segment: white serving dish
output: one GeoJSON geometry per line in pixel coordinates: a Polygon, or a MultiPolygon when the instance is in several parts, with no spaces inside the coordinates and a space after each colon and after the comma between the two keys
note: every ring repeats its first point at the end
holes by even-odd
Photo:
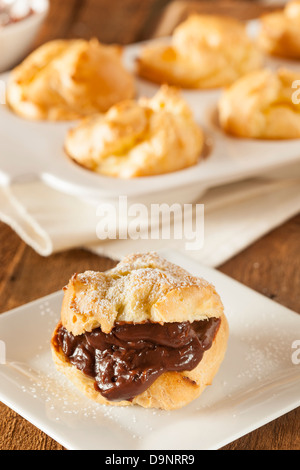
{"type": "Polygon", "coordinates": [[[49,0],[39,0],[35,2],[36,8],[34,14],[18,22],[0,28],[0,48],[1,52],[0,57],[0,72],[4,72],[17,64],[22,59],[23,59],[30,49],[37,34],[42,24],[48,13],[49,7],[49,0]]]}
{"type": "Polygon", "coordinates": [[[189,258],[175,252],[163,252],[163,256],[173,262],[182,266],[195,275],[202,276],[214,284],[223,301],[230,328],[229,342],[225,359],[211,386],[206,389],[201,397],[182,409],[173,411],[160,411],[135,407],[123,408],[98,405],[86,398],[56,370],[52,362],[49,344],[54,327],[59,319],[62,299],[62,291],[0,315],[0,340],[6,344],[6,364],[0,365],[0,400],[68,449],[77,450],[95,449],[100,450],[186,450],[217,449],[288,412],[300,405],[300,365],[292,362],[293,344],[300,339],[300,316],[231,279],[218,271],[204,267],[189,258]]]}
{"type": "MultiPolygon", "coordinates": [[[[247,178],[268,174],[272,170],[300,161],[300,139],[284,141],[271,141],[234,138],[225,134],[215,122],[215,113],[221,90],[211,91],[183,91],[183,95],[193,110],[196,120],[204,129],[211,149],[209,157],[201,161],[195,166],[176,172],[163,175],[125,180],[103,176],[82,168],[72,161],[64,154],[63,147],[66,132],[75,123],[30,122],[15,115],[4,105],[0,106],[0,140],[1,144],[0,157],[0,183],[7,184],[13,181],[25,181],[38,178],[60,191],[97,203],[104,200],[116,201],[118,197],[126,195],[131,200],[147,203],[164,202],[179,202],[186,203],[196,201],[207,189],[247,178]]],[[[127,68],[133,70],[136,57],[145,43],[124,47],[124,61],[127,68]]],[[[157,91],[158,86],[137,78],[137,96],[151,96],[157,91]]],[[[269,59],[266,65],[273,68],[285,64],[300,70],[300,64],[269,59]]],[[[253,35],[257,28],[257,22],[251,22],[249,28],[253,35]]],[[[7,75],[2,75],[2,80],[7,80],[7,75]]]]}

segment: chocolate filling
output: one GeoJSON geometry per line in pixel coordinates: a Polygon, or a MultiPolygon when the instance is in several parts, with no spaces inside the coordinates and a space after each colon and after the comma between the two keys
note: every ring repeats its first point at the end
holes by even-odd
{"type": "Polygon", "coordinates": [[[131,400],[143,392],[163,373],[169,371],[189,371],[195,368],[201,360],[205,351],[210,348],[220,325],[221,319],[213,318],[209,320],[179,323],[167,323],[163,324],[147,322],[140,324],[117,323],[109,334],[103,333],[99,327],[91,332],[76,336],[69,332],[62,326],[58,329],[56,337],[56,347],[61,349],[70,362],[87,375],[95,379],[95,388],[109,401],[131,400]]]}

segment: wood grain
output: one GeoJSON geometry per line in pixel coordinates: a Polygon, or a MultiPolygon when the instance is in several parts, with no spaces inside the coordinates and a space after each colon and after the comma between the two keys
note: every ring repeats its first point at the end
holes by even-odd
{"type": "MultiPolygon", "coordinates": [[[[259,6],[254,2],[173,2],[157,0],[140,1],[136,0],[52,0],[49,16],[40,33],[35,46],[48,40],[61,37],[90,37],[95,36],[105,43],[115,42],[126,44],[155,35],[170,34],[180,19],[185,17],[192,10],[234,14],[239,17],[252,17],[257,15],[259,6]]],[[[5,224],[0,223],[0,313],[61,289],[75,271],[94,270],[105,270],[116,264],[112,260],[92,254],[83,250],[69,250],[43,259],[29,247],[5,224]]],[[[264,237],[220,267],[221,271],[266,296],[300,313],[300,214],[264,237]]],[[[297,409],[226,446],[224,450],[248,450],[278,449],[300,450],[300,408],[297,409]]],[[[3,404],[0,404],[0,450],[62,450],[63,447],[3,404]]]]}
{"type": "Polygon", "coordinates": [[[162,8],[170,2],[162,0],[148,0],[144,1],[132,0],[63,0],[51,0],[51,6],[49,15],[35,43],[34,48],[43,42],[58,38],[83,38],[88,39],[94,37],[105,43],[110,43],[127,44],[138,41],[150,36],[150,32],[154,27],[161,13],[162,8]]]}

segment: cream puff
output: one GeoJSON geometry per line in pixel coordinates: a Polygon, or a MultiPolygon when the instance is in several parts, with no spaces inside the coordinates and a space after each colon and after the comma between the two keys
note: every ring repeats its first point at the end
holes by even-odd
{"type": "Polygon", "coordinates": [[[77,39],[79,40],[54,40],[43,45],[33,52],[18,66],[11,73],[7,88],[7,102],[11,109],[23,118],[35,120],[68,120],[77,119],[94,113],[105,112],[113,105],[121,100],[134,98],[135,94],[135,80],[122,64],[122,49],[118,46],[100,44],[97,39],[87,40],[77,39]]]}
{"type": "Polygon", "coordinates": [[[137,62],[137,71],[140,76],[156,83],[166,83],[183,88],[202,89],[227,86],[246,73],[261,67],[263,63],[263,57],[259,49],[248,36],[244,24],[232,18],[209,15],[198,15],[194,14],[176,28],[171,39],[171,44],[167,45],[160,42],[143,47],[137,62]]]}
{"type": "Polygon", "coordinates": [[[204,146],[204,137],[201,129],[194,119],[192,112],[177,89],[164,86],[151,99],[141,98],[137,100],[126,100],[114,106],[104,115],[95,115],[85,119],[69,131],[65,140],[65,151],[71,158],[84,167],[103,175],[121,178],[129,178],[156,175],[175,171],[197,164],[204,146]]]}
{"type": "Polygon", "coordinates": [[[259,44],[266,53],[272,55],[290,59],[300,59],[300,0],[295,0],[288,3],[284,9],[263,15],[260,19],[261,27],[259,38],[259,44]]]}
{"type": "Polygon", "coordinates": [[[281,69],[276,72],[266,69],[260,71],[254,72],[243,77],[236,82],[223,93],[218,106],[219,116],[219,122],[223,130],[232,135],[245,138],[264,139],[291,139],[300,138],[300,107],[298,100],[292,99],[295,92],[295,84],[300,82],[300,73],[296,73],[288,70],[281,69]]]}
{"type": "Polygon", "coordinates": [[[145,408],[158,408],[168,410],[179,408],[196,399],[213,380],[223,360],[226,350],[229,329],[221,300],[214,287],[203,279],[193,276],[180,267],[171,263],[154,253],[128,255],[114,268],[106,272],[87,272],[74,275],[65,289],[60,321],[53,334],[51,345],[54,361],[57,367],[84,395],[100,404],[122,406],[139,405],[145,408]]]}

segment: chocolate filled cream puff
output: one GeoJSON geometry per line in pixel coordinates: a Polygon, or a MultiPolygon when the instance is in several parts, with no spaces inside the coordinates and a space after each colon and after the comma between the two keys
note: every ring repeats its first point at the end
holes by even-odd
{"type": "Polygon", "coordinates": [[[133,77],[124,67],[122,63],[122,49],[118,46],[100,44],[97,39],[89,40],[78,39],[74,40],[54,40],[43,45],[33,52],[18,66],[11,73],[7,89],[7,101],[12,110],[24,118],[35,120],[68,120],[77,119],[98,112],[105,112],[113,105],[121,100],[134,98],[135,94],[135,82],[133,77]]]}
{"type": "Polygon", "coordinates": [[[222,128],[228,133],[239,137],[259,139],[291,139],[300,138],[300,106],[298,100],[293,98],[296,93],[295,86],[300,81],[300,73],[296,73],[285,69],[280,69],[276,71],[266,69],[260,71],[254,72],[243,77],[236,82],[224,92],[220,100],[218,108],[219,112],[219,121],[222,128]]]}
{"type": "Polygon", "coordinates": [[[221,300],[214,287],[203,279],[193,276],[180,267],[169,262],[154,253],[128,255],[114,268],[106,272],[87,272],[74,275],[65,289],[60,321],[53,334],[51,344],[54,361],[57,367],[83,394],[101,404],[121,406],[139,405],[146,408],[174,409],[182,407],[198,397],[212,381],[222,363],[227,346],[228,326],[221,300]]]}
{"type": "Polygon", "coordinates": [[[248,36],[244,24],[236,19],[211,15],[198,15],[194,14],[175,29],[169,44],[159,42],[143,47],[137,62],[137,71],[140,76],[156,83],[166,83],[183,88],[202,89],[227,86],[244,74],[257,69],[263,65],[263,57],[259,49],[248,36]]]}
{"type": "Polygon", "coordinates": [[[67,133],[64,147],[68,156],[84,167],[101,174],[112,177],[127,178],[156,175],[175,171],[195,165],[199,161],[204,145],[204,134],[195,120],[192,112],[177,89],[164,86],[150,99],[128,100],[121,102],[114,106],[104,115],[95,115],[85,119],[67,133]]]}
{"type": "Polygon", "coordinates": [[[284,9],[263,15],[260,19],[261,27],[259,37],[259,43],[263,50],[268,54],[290,59],[300,59],[300,37],[299,33],[300,29],[300,0],[294,0],[287,4],[284,9]]]}

